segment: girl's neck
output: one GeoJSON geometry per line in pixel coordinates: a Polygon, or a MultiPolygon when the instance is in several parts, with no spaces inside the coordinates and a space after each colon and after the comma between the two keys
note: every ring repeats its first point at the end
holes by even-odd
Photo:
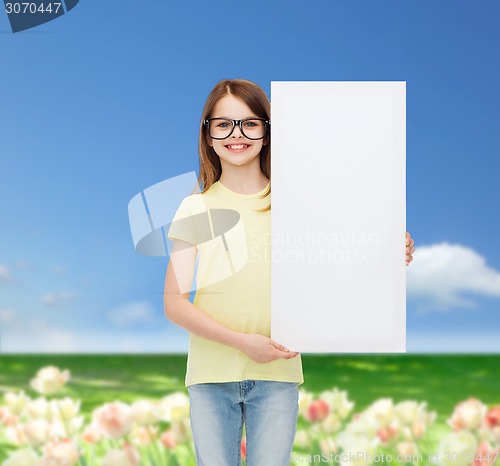
{"type": "Polygon", "coordinates": [[[268,185],[269,179],[259,170],[259,174],[256,176],[236,174],[229,174],[223,171],[219,180],[224,186],[237,193],[245,195],[258,192],[264,189],[268,185]]]}

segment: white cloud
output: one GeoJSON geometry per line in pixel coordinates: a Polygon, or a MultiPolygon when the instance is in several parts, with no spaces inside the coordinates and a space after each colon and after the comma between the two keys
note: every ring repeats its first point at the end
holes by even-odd
{"type": "Polygon", "coordinates": [[[12,277],[10,272],[8,268],[4,265],[0,264],[0,283],[4,283],[9,282],[12,280],[12,277]]]}
{"type": "Polygon", "coordinates": [[[5,323],[10,323],[15,321],[16,317],[15,311],[13,309],[7,308],[3,308],[5,309],[0,309],[0,322],[5,323]]]}
{"type": "Polygon", "coordinates": [[[149,323],[164,321],[166,319],[163,314],[159,312],[148,302],[131,302],[110,310],[107,314],[108,319],[113,323],[119,326],[124,326],[136,324],[149,323]]]}
{"type": "Polygon", "coordinates": [[[40,298],[40,302],[47,305],[52,306],[56,306],[65,302],[75,299],[77,297],[77,293],[71,292],[63,291],[61,292],[50,293],[45,295],[40,298]]]}
{"type": "Polygon", "coordinates": [[[48,323],[38,319],[21,320],[14,320],[6,331],[2,332],[2,345],[1,352],[8,353],[69,353],[78,351],[76,336],[72,330],[60,328],[52,326],[48,323]]]}
{"type": "Polygon", "coordinates": [[[26,260],[20,260],[16,263],[16,267],[19,269],[33,269],[35,268],[33,264],[30,262],[26,260]]]}
{"type": "Polygon", "coordinates": [[[407,353],[493,353],[498,354],[500,351],[500,341],[498,333],[485,329],[472,332],[459,333],[460,331],[444,333],[432,332],[419,333],[419,332],[407,334],[407,353]]]}
{"type": "Polygon", "coordinates": [[[124,332],[119,330],[88,332],[82,333],[74,329],[52,327],[42,321],[32,320],[25,323],[25,328],[21,330],[3,332],[0,351],[4,353],[20,353],[24,354],[49,353],[89,353],[93,354],[114,353],[150,353],[154,354],[171,353],[187,353],[189,342],[188,334],[180,329],[168,329],[145,333],[133,331],[124,332]]]}
{"type": "Polygon", "coordinates": [[[418,302],[417,311],[421,313],[425,311],[435,310],[445,312],[453,308],[475,308],[476,304],[473,300],[464,298],[460,293],[466,292],[484,296],[500,297],[500,272],[486,264],[486,259],[472,249],[462,245],[443,243],[415,248],[414,259],[407,269],[407,296],[416,298],[418,302]]]}
{"type": "Polygon", "coordinates": [[[62,275],[63,275],[66,273],[66,269],[64,266],[60,265],[55,265],[52,267],[52,271],[57,274],[62,275]]]}

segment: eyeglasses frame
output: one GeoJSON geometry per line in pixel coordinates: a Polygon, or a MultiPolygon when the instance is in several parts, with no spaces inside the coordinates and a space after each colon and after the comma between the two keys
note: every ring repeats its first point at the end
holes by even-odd
{"type": "Polygon", "coordinates": [[[266,136],[268,129],[270,125],[270,120],[263,118],[248,118],[240,120],[233,120],[233,119],[217,117],[218,118],[205,118],[204,123],[208,131],[209,136],[213,139],[218,140],[222,140],[226,139],[230,137],[234,131],[235,127],[238,126],[242,135],[248,139],[253,140],[258,140],[262,139],[266,136]],[[232,122],[232,128],[230,132],[226,137],[222,138],[215,138],[210,135],[210,127],[209,125],[211,120],[224,120],[232,122]],[[265,121],[264,134],[261,138],[251,138],[246,135],[242,127],[242,123],[251,120],[265,121]]]}

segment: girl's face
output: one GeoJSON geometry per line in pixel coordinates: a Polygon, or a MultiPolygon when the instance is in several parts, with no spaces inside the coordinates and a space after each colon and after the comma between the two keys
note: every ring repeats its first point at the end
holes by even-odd
{"type": "MultiPolygon", "coordinates": [[[[240,166],[255,163],[260,164],[258,158],[263,145],[263,139],[257,140],[252,140],[245,137],[241,132],[239,126],[236,126],[230,136],[224,140],[219,140],[208,138],[209,144],[215,151],[221,160],[222,169],[227,164],[240,166]]],[[[214,107],[211,117],[216,118],[225,118],[237,120],[253,117],[259,117],[259,115],[255,115],[249,107],[240,99],[230,93],[219,100],[214,107]]]]}

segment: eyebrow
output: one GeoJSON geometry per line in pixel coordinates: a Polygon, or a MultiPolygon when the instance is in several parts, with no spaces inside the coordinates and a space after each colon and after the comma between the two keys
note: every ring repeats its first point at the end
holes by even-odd
{"type": "MultiPolygon", "coordinates": [[[[226,116],[215,116],[211,118],[216,118],[232,120],[234,119],[226,116]]],[[[243,120],[248,119],[250,119],[255,118],[253,119],[261,118],[254,115],[250,116],[247,117],[241,119],[243,120]]],[[[234,120],[236,120],[235,118],[234,120]]]]}

